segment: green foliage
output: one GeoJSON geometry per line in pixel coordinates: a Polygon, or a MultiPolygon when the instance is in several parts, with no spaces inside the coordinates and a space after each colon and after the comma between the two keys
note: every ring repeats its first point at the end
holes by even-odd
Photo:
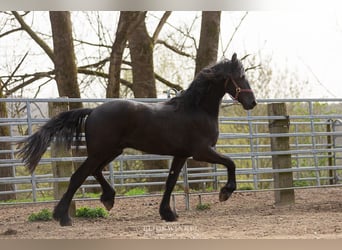
{"type": "Polygon", "coordinates": [[[245,185],[238,186],[240,187],[237,189],[242,190],[253,190],[254,188],[253,189],[252,185],[245,184],[245,185]]]}
{"type": "Polygon", "coordinates": [[[82,207],[76,210],[76,217],[89,218],[104,218],[108,217],[108,213],[105,209],[101,208],[96,208],[82,207]]]}
{"type": "Polygon", "coordinates": [[[42,209],[41,211],[37,213],[33,213],[29,216],[28,220],[31,222],[38,221],[48,221],[52,220],[52,212],[50,210],[46,209],[42,209]]]}
{"type": "Polygon", "coordinates": [[[293,183],[293,186],[296,187],[304,187],[312,185],[309,181],[303,181],[305,180],[299,181],[295,180],[293,183]]]}
{"type": "Polygon", "coordinates": [[[212,192],[216,191],[212,185],[208,186],[207,185],[204,191],[207,192],[212,192]]]}
{"type": "Polygon", "coordinates": [[[134,196],[143,195],[147,193],[147,189],[145,188],[136,187],[136,188],[131,189],[124,194],[127,196],[134,196]]]}
{"type": "Polygon", "coordinates": [[[200,211],[209,210],[211,207],[209,203],[201,203],[196,206],[196,210],[200,211]]]}
{"type": "Polygon", "coordinates": [[[81,198],[89,198],[96,199],[100,198],[101,194],[99,193],[94,193],[88,192],[86,193],[78,193],[77,192],[76,197],[81,198]]]}
{"type": "MultiPolygon", "coordinates": [[[[32,198],[26,198],[26,196],[19,194],[18,194],[16,199],[11,199],[3,201],[0,202],[5,204],[8,203],[22,202],[23,203],[28,202],[32,202],[32,198]]],[[[54,199],[52,196],[45,196],[43,197],[38,197],[37,200],[39,202],[43,202],[55,200],[54,199]]]]}

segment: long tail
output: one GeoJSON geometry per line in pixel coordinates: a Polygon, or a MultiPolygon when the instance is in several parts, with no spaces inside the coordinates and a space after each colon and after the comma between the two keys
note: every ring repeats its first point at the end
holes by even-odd
{"type": "Polygon", "coordinates": [[[31,173],[34,171],[42,156],[47,149],[53,139],[57,140],[56,141],[57,145],[64,146],[68,149],[70,148],[75,136],[76,147],[78,147],[80,143],[81,139],[82,126],[83,122],[88,115],[92,112],[92,109],[83,108],[85,109],[77,109],[69,111],[63,112],[59,114],[52,118],[35,133],[27,138],[20,143],[25,145],[19,150],[18,154],[20,158],[22,158],[24,163],[28,168],[31,173]]]}

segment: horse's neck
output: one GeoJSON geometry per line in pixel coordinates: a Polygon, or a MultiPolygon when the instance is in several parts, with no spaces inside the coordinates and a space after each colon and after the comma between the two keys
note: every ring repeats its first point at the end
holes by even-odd
{"type": "Polygon", "coordinates": [[[218,116],[220,107],[224,93],[223,94],[217,91],[209,91],[202,99],[200,104],[201,108],[211,116],[215,117],[216,119],[218,116]]]}

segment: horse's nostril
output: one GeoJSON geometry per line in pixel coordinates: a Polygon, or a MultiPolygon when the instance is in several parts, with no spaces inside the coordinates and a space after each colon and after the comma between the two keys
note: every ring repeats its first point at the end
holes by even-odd
{"type": "Polygon", "coordinates": [[[252,104],[254,105],[252,106],[256,106],[257,104],[256,100],[254,100],[252,104]]]}

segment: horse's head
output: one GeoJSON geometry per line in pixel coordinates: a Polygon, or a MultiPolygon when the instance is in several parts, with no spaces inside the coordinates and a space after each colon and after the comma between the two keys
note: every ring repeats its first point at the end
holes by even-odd
{"type": "Polygon", "coordinates": [[[237,59],[236,53],[234,53],[231,60],[226,62],[224,75],[225,81],[225,91],[236,101],[242,104],[243,108],[247,110],[254,108],[257,104],[254,94],[246,77],[244,68],[240,60],[237,59]]]}

